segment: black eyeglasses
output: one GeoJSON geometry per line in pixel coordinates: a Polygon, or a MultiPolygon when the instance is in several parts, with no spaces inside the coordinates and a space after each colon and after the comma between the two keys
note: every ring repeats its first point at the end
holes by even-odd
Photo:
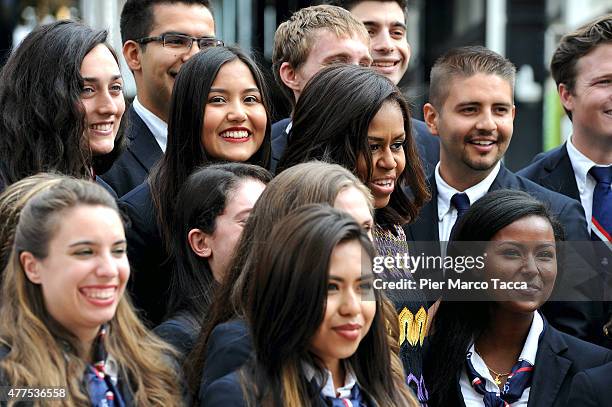
{"type": "Polygon", "coordinates": [[[162,42],[163,47],[183,51],[190,51],[194,41],[197,41],[200,50],[220,46],[224,46],[224,42],[212,37],[195,37],[179,34],[163,34],[159,36],[147,37],[135,40],[136,43],[143,44],[151,42],[162,42]]]}

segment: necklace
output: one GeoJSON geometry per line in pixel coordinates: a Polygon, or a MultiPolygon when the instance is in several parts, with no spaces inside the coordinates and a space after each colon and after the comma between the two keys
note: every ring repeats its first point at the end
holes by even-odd
{"type": "Polygon", "coordinates": [[[504,373],[499,373],[489,367],[485,360],[483,356],[478,350],[475,346],[475,351],[479,354],[485,365],[490,372],[495,375],[494,383],[495,382],[500,387],[502,383],[500,379],[501,378],[509,376],[512,372],[504,373]]]}

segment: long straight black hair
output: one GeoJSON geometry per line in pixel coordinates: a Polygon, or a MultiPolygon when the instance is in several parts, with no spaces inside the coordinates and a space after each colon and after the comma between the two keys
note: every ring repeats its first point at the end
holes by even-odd
{"type": "Polygon", "coordinates": [[[172,94],[169,117],[167,148],[163,157],[152,171],[149,180],[153,200],[157,213],[157,220],[167,251],[171,246],[171,239],[169,221],[173,216],[178,192],[187,178],[197,167],[215,161],[207,153],[202,144],[202,130],[205,118],[205,110],[210,89],[219,71],[227,63],[238,59],[247,66],[252,74],[262,96],[262,102],[267,114],[267,122],[264,140],[260,148],[247,162],[268,169],[271,151],[270,142],[270,111],[269,94],[263,75],[255,62],[239,48],[231,47],[213,47],[197,53],[182,66],[176,78],[172,94]]]}
{"type": "MultiPolygon", "coordinates": [[[[245,396],[251,397],[249,405],[282,406],[316,405],[319,395],[307,386],[302,373],[304,361],[315,368],[320,383],[324,382],[324,364],[310,351],[312,339],[324,319],[328,292],[329,266],[332,253],[338,244],[353,241],[358,242],[362,249],[361,258],[372,264],[375,250],[366,233],[350,215],[324,204],[311,204],[300,207],[282,219],[271,231],[270,241],[283,243],[266,245],[254,270],[252,282],[247,295],[246,315],[251,329],[256,360],[243,368],[240,375],[243,388],[255,388],[245,396]]],[[[390,350],[383,311],[383,293],[373,289],[371,298],[366,292],[360,301],[376,301],[376,311],[370,329],[364,337],[354,355],[344,360],[354,371],[358,382],[378,406],[405,406],[406,402],[400,389],[396,388],[390,365],[390,350]]]]}
{"type": "MultiPolygon", "coordinates": [[[[429,351],[424,368],[425,379],[428,384],[430,397],[429,403],[432,407],[450,405],[449,395],[456,391],[455,377],[463,368],[468,347],[472,341],[480,336],[487,328],[493,313],[494,301],[447,301],[455,295],[449,292],[443,294],[441,303],[432,322],[429,351]]],[[[556,243],[565,239],[563,228],[544,204],[521,191],[511,190],[497,190],[476,201],[458,222],[449,244],[449,256],[453,251],[452,241],[489,241],[500,230],[516,221],[529,216],[537,216],[547,220],[552,226],[556,243]]]]}
{"type": "MultiPolygon", "coordinates": [[[[126,143],[122,127],[115,139],[114,149],[110,153],[100,156],[92,156],[85,132],[87,127],[84,107],[80,99],[84,81],[80,73],[81,65],[86,55],[99,44],[106,45],[107,31],[94,29],[77,22],[66,20],[36,27],[12,53],[0,74],[0,178],[7,185],[39,172],[56,172],[80,178],[92,178],[92,169],[98,174],[105,172],[124,149],[126,143]]],[[[115,51],[108,47],[117,62],[115,51]]]]}

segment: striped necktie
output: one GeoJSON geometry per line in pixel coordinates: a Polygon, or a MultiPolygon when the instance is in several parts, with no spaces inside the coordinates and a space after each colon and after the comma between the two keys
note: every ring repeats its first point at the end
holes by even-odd
{"type": "Polygon", "coordinates": [[[597,183],[594,190],[593,197],[592,216],[591,239],[595,241],[612,242],[612,193],[611,189],[612,175],[612,166],[606,167],[599,167],[593,166],[588,173],[595,179],[597,183]]]}

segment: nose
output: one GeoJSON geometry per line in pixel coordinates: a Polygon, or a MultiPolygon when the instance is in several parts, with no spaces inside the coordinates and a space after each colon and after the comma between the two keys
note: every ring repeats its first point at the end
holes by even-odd
{"type": "Polygon", "coordinates": [[[387,30],[382,30],[371,39],[372,49],[378,52],[384,53],[388,53],[392,52],[394,46],[393,41],[387,30]]]}
{"type": "Polygon", "coordinates": [[[245,109],[241,101],[237,100],[229,105],[229,110],[227,116],[228,121],[233,122],[243,122],[246,120],[247,116],[245,109]]]}
{"type": "Polygon", "coordinates": [[[397,167],[397,163],[391,149],[387,147],[387,148],[382,149],[380,157],[376,161],[376,165],[381,168],[389,170],[395,169],[397,167]]]}
{"type": "Polygon", "coordinates": [[[339,314],[346,316],[353,316],[359,314],[361,305],[360,304],[361,298],[361,294],[354,290],[350,289],[343,293],[339,310],[339,314]]]}
{"type": "Polygon", "coordinates": [[[109,253],[100,256],[98,264],[97,263],[96,274],[97,276],[103,278],[112,278],[116,277],[119,273],[119,260],[116,258],[109,252],[109,253]]]}
{"type": "Polygon", "coordinates": [[[490,132],[496,130],[497,126],[494,118],[492,112],[485,110],[480,116],[478,121],[476,124],[476,128],[484,132],[490,132]]]}
{"type": "Polygon", "coordinates": [[[99,113],[103,115],[113,115],[117,114],[118,110],[117,102],[113,96],[112,96],[108,90],[104,91],[106,92],[101,92],[99,98],[97,106],[99,113]]]}
{"type": "Polygon", "coordinates": [[[184,63],[185,62],[194,55],[198,52],[200,51],[199,45],[197,41],[193,41],[193,42],[190,49],[182,55],[182,59],[184,63]]]}
{"type": "Polygon", "coordinates": [[[522,272],[523,275],[527,277],[533,277],[539,273],[539,269],[536,257],[535,255],[530,253],[526,256],[523,267],[522,272]]]}

